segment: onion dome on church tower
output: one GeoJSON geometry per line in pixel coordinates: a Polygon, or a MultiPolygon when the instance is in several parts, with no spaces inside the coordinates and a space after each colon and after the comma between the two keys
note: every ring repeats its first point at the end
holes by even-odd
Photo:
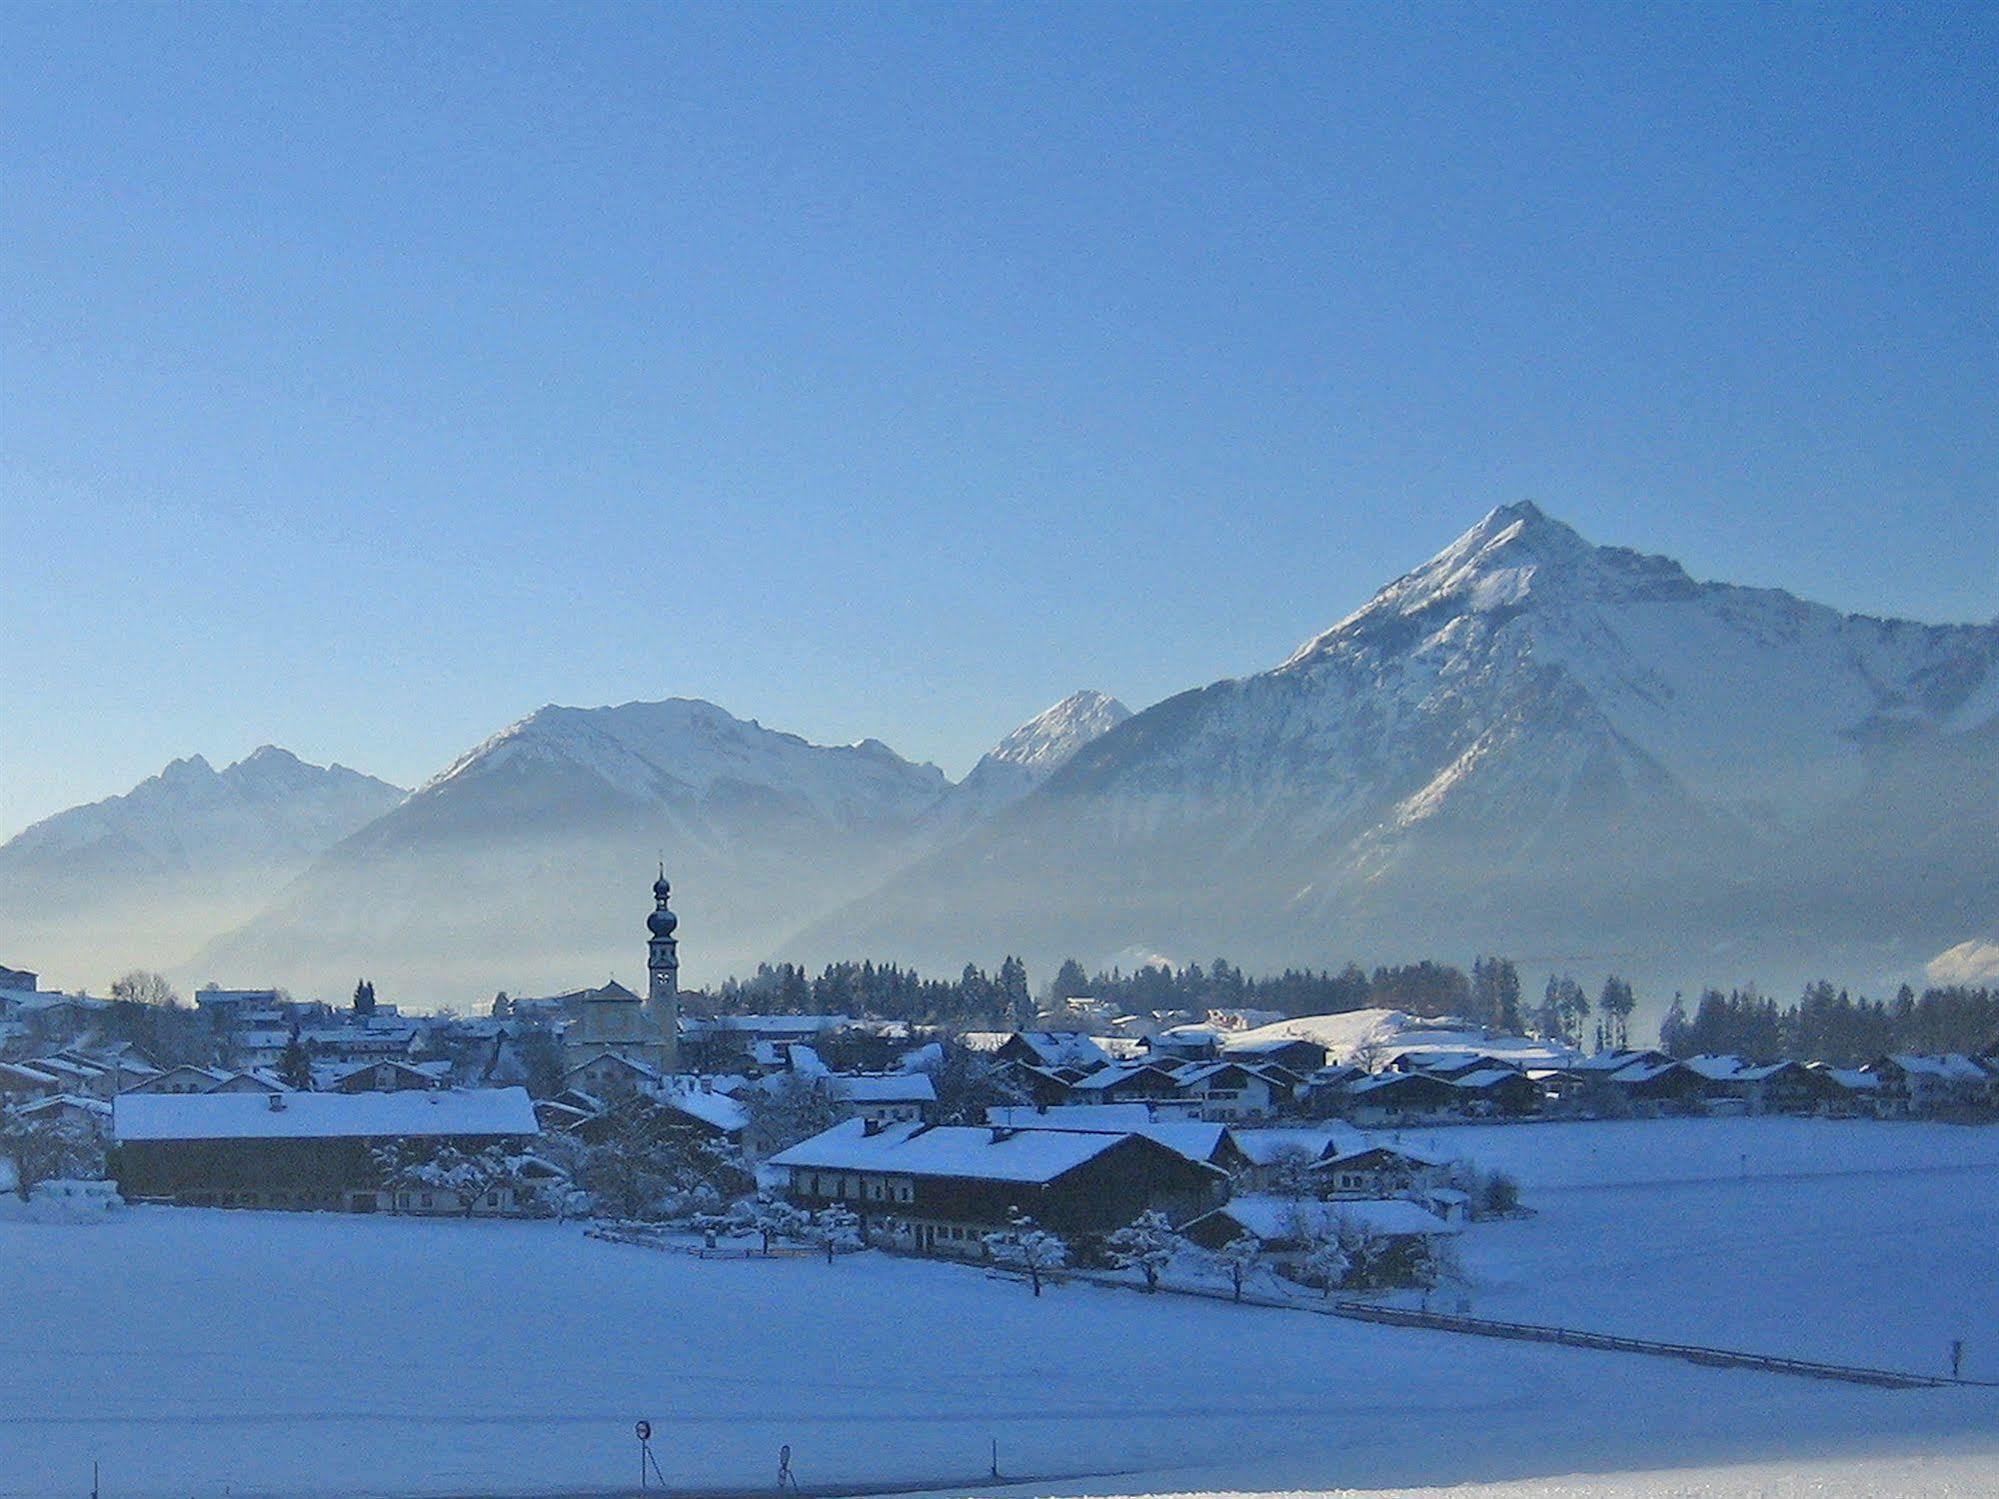
{"type": "Polygon", "coordinates": [[[648,918],[648,928],[655,937],[664,938],[671,937],[677,927],[677,916],[667,907],[672,888],[664,875],[663,864],[659,876],[653,887],[657,908],[648,918]]]}

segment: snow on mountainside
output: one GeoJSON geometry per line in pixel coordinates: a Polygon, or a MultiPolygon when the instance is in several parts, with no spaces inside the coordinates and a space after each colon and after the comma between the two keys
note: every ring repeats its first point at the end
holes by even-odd
{"type": "Polygon", "coordinates": [[[1131,716],[1130,710],[1117,699],[1088,688],[1071,695],[1005,736],[981,763],[1013,765],[1044,777],[1060,767],[1080,748],[1131,716]]]}
{"type": "Polygon", "coordinates": [[[1121,701],[1100,692],[1087,689],[1074,693],[1007,734],[942,801],[931,819],[940,835],[956,835],[1034,790],[1085,746],[1132,715],[1121,701]]]}
{"type": "Polygon", "coordinates": [[[918,821],[949,789],[941,770],[909,763],[877,740],[829,748],[734,717],[709,702],[678,699],[599,708],[544,707],[469,752],[382,818],[322,856],[267,912],[214,942],[200,957],[205,971],[263,971],[277,964],[305,989],[333,991],[357,964],[412,1006],[487,1001],[495,990],[565,989],[614,975],[641,988],[653,861],[662,858],[678,888],[691,982],[750,963],[781,933],[815,917],[906,860],[918,821]]]}
{"type": "Polygon", "coordinates": [[[271,889],[294,876],[309,860],[394,806],[405,794],[401,789],[338,765],[313,766],[276,747],[266,746],[218,772],[200,755],[175,761],[125,794],[66,810],[29,827],[0,847],[0,947],[57,978],[103,983],[102,965],[168,964],[184,958],[203,938],[245,918],[271,889]]]}
{"type": "Polygon", "coordinates": [[[1044,962],[1136,943],[1265,964],[1509,952],[1532,966],[1620,967],[1661,980],[1909,972],[1937,951],[1993,928],[1999,857],[1999,626],[1934,626],[1843,615],[1776,591],[1694,581],[1673,561],[1591,543],[1530,505],[1504,506],[1269,672],[1179,694],[1087,743],[1036,792],[796,944],[808,956],[837,931],[844,949],[931,963],[998,944],[1044,962]]]}
{"type": "Polygon", "coordinates": [[[79,861],[110,856],[127,869],[134,863],[158,872],[190,872],[215,859],[279,862],[318,852],[394,805],[405,794],[401,789],[338,765],[316,767],[268,744],[218,773],[200,754],[176,761],[124,794],[61,812],[31,826],[0,847],[0,871],[24,871],[39,865],[64,874],[79,874],[79,861]]]}
{"type": "Polygon", "coordinates": [[[798,811],[837,825],[913,818],[948,790],[948,781],[934,765],[912,765],[875,738],[840,748],[814,745],[796,735],[768,729],[754,720],[741,720],[703,700],[671,699],[590,709],[550,705],[492,737],[425,784],[417,795],[431,797],[453,793],[484,775],[582,771],[599,779],[610,795],[675,805],[725,795],[730,787],[756,787],[787,800],[798,811]]]}

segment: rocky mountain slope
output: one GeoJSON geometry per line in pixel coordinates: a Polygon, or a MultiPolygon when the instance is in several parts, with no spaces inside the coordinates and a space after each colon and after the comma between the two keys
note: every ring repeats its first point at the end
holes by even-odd
{"type": "Polygon", "coordinates": [[[1270,671],[1181,694],[1129,719],[1080,750],[1039,789],[803,936],[794,950],[863,953],[935,963],[1006,946],[1045,962],[1139,945],[1188,958],[1225,954],[1253,965],[1509,952],[1531,966],[1618,967],[1656,982],[1900,971],[1999,922],[1999,626],[1932,626],[1844,615],[1778,591],[1695,581],[1671,560],[1593,544],[1530,505],[1505,506],[1270,671]]]}
{"type": "Polygon", "coordinates": [[[1083,747],[1132,715],[1122,701],[1088,688],[1070,695],[1004,736],[940,802],[926,822],[927,830],[941,839],[959,835],[1030,793],[1071,759],[1083,747]]]}

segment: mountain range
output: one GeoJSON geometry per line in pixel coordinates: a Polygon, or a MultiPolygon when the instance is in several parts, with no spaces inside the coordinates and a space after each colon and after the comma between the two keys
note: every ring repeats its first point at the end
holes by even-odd
{"type": "MultiPolygon", "coordinates": [[[[1977,952],[1999,932],[1999,625],[1931,625],[1842,614],[1779,591],[1696,581],[1672,560],[1592,543],[1530,504],[1503,507],[1270,670],[1186,691],[1136,714],[1099,693],[1078,693],[1007,736],[958,784],[876,742],[820,747],[692,700],[540,710],[478,747],[407,797],[369,781],[381,803],[352,821],[300,815],[325,841],[293,838],[296,878],[246,920],[185,930],[200,975],[336,992],[364,970],[418,1005],[636,976],[644,879],[662,856],[675,878],[689,978],[713,978],[768,957],[898,959],[937,969],[1020,951],[1035,965],[1133,950],[1267,967],[1507,952],[1526,969],[1618,970],[1658,986],[1755,978],[1775,987],[1823,973],[1866,983],[1910,974],[1947,948],[1977,952]]],[[[117,888],[122,875],[58,834],[131,797],[59,815],[0,848],[1,891],[49,883],[117,888]]],[[[0,943],[33,967],[10,903],[0,943]]],[[[152,843],[197,842],[192,808],[185,829],[152,843]]]]}
{"type": "Polygon", "coordinates": [[[1777,591],[1695,581],[1668,559],[1592,544],[1531,505],[1505,506],[1270,671],[1171,697],[1095,739],[1030,796],[803,935],[805,953],[842,938],[854,950],[941,960],[949,943],[1003,933],[1031,954],[1106,952],[1134,943],[1185,960],[1221,953],[1252,966],[1499,950],[1538,968],[1618,969],[1657,981],[1909,973],[1944,948],[1999,925],[1999,626],[1933,626],[1844,615],[1777,591]]]}
{"type": "Polygon", "coordinates": [[[313,859],[398,804],[406,791],[346,767],[309,765],[283,749],[267,745],[218,772],[200,755],[174,761],[127,793],[67,810],[30,826],[0,847],[0,941],[24,966],[68,970],[99,981],[136,964],[162,966],[192,951],[191,935],[222,931],[253,917],[274,891],[302,873],[313,859]]]}

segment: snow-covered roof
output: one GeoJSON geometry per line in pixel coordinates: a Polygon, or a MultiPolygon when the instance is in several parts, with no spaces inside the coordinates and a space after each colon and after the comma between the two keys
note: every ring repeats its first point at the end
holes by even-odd
{"type": "Polygon", "coordinates": [[[926,1126],[913,1122],[884,1126],[868,1134],[865,1120],[849,1120],[770,1158],[773,1166],[884,1172],[920,1177],[960,1177],[1031,1184],[1050,1182],[1117,1146],[1127,1135],[1041,1130],[1002,1131],[974,1126],[926,1126]]]}
{"type": "Polygon", "coordinates": [[[851,1027],[852,1017],[844,1015],[765,1015],[747,1014],[706,1017],[688,1023],[689,1032],[748,1032],[774,1039],[797,1036],[814,1036],[851,1027]]]}
{"type": "Polygon", "coordinates": [[[497,1136],[537,1134],[538,1126],[530,1098],[523,1087],[493,1089],[447,1090],[421,1089],[353,1094],[297,1092],[281,1095],[283,1107],[272,1107],[273,1096],[260,1093],[122,1094],[115,1100],[113,1133],[121,1142],[279,1138],[372,1139],[417,1136],[497,1136]]]}
{"type": "Polygon", "coordinates": [[[1648,1082],[1681,1068],[1682,1064],[1669,1058],[1657,1061],[1637,1060],[1610,1071],[1608,1076],[1612,1082],[1627,1084],[1648,1082]]]}
{"type": "Polygon", "coordinates": [[[1223,1041],[1222,1047],[1224,1058],[1239,1058],[1269,1055],[1300,1044],[1320,1045],[1306,1037],[1259,1036],[1254,1039],[1228,1038],[1223,1041]]]}
{"type": "Polygon", "coordinates": [[[1094,1116],[1109,1115],[1145,1114],[1143,1105],[1062,1106],[1042,1113],[1028,1106],[990,1107],[987,1111],[988,1124],[1015,1129],[1047,1129],[1096,1134],[1138,1134],[1197,1162],[1208,1162],[1230,1134],[1228,1125],[1195,1120],[1109,1120],[1101,1122],[1094,1116]]]}
{"type": "Polygon", "coordinates": [[[661,1107],[677,1111],[709,1125],[725,1134],[737,1134],[747,1126],[748,1112],[742,1103],[724,1094],[696,1089],[669,1088],[659,1089],[652,1095],[661,1107]]]}
{"type": "Polygon", "coordinates": [[[1346,1085],[1346,1091],[1351,1096],[1363,1096],[1390,1089],[1407,1088],[1425,1084],[1435,1087],[1450,1087],[1448,1080],[1421,1073],[1407,1073],[1389,1072],[1369,1075],[1357,1079],[1346,1085]]]}
{"type": "Polygon", "coordinates": [[[1330,1153],[1350,1153],[1365,1146],[1368,1138],[1350,1126],[1332,1124],[1318,1126],[1241,1129],[1234,1132],[1235,1143],[1253,1163],[1259,1166],[1269,1166],[1288,1153],[1303,1152],[1315,1159],[1330,1153]]]}
{"type": "Polygon", "coordinates": [[[1423,1165],[1438,1167],[1450,1164],[1451,1158],[1437,1151],[1414,1145],[1361,1139],[1344,1146],[1336,1152],[1330,1151],[1319,1164],[1326,1169],[1337,1169],[1367,1155],[1377,1153],[1423,1165]]]}
{"type": "Polygon", "coordinates": [[[1148,1062],[1135,1065],[1115,1064],[1104,1067],[1071,1084],[1073,1092],[1101,1092],[1150,1071],[1177,1084],[1180,1080],[1181,1069],[1156,1062],[1148,1062]]]}
{"type": "Polygon", "coordinates": [[[1977,1062],[1965,1054],[1924,1055],[1897,1053],[1887,1058],[1907,1073],[1931,1076],[1956,1081],[1984,1081],[1990,1076],[1977,1062]]]}
{"type": "Polygon", "coordinates": [[[1724,1082],[1759,1082],[1782,1072],[1794,1064],[1782,1061],[1771,1063],[1751,1063],[1738,1056],[1722,1054],[1705,1054],[1683,1059],[1682,1065],[1711,1081],[1724,1082]]]}
{"type": "Polygon", "coordinates": [[[926,1072],[894,1074],[857,1074],[836,1076],[831,1080],[835,1095],[849,1103],[931,1103],[937,1101],[933,1080],[926,1072]]]}
{"type": "Polygon", "coordinates": [[[605,1050],[565,1070],[564,1076],[565,1080],[588,1068],[608,1062],[650,1082],[659,1082],[663,1075],[650,1064],[620,1052],[605,1050]]]}
{"type": "Polygon", "coordinates": [[[1270,1196],[1250,1195],[1237,1197],[1215,1211],[1266,1242],[1289,1240],[1297,1235],[1300,1227],[1323,1236],[1335,1233],[1343,1223],[1365,1227],[1377,1233],[1394,1237],[1455,1235],[1460,1228],[1413,1202],[1399,1199],[1328,1202],[1270,1196]]]}
{"type": "Polygon", "coordinates": [[[1111,1059],[1092,1036],[1075,1032],[1023,1031],[1018,1033],[1020,1039],[1048,1066],[1069,1066],[1088,1069],[1108,1065],[1111,1059]]]}
{"type": "Polygon", "coordinates": [[[1512,1066],[1490,1066],[1463,1073],[1447,1080],[1452,1086],[1472,1090],[1489,1088],[1512,1079],[1525,1077],[1522,1072],[1512,1066]]]}
{"type": "Polygon", "coordinates": [[[110,1116],[112,1107],[101,1100],[75,1094],[63,1093],[43,1097],[21,1105],[16,1112],[23,1117],[32,1117],[44,1113],[54,1113],[66,1108],[75,1109],[98,1117],[110,1116]]]}

